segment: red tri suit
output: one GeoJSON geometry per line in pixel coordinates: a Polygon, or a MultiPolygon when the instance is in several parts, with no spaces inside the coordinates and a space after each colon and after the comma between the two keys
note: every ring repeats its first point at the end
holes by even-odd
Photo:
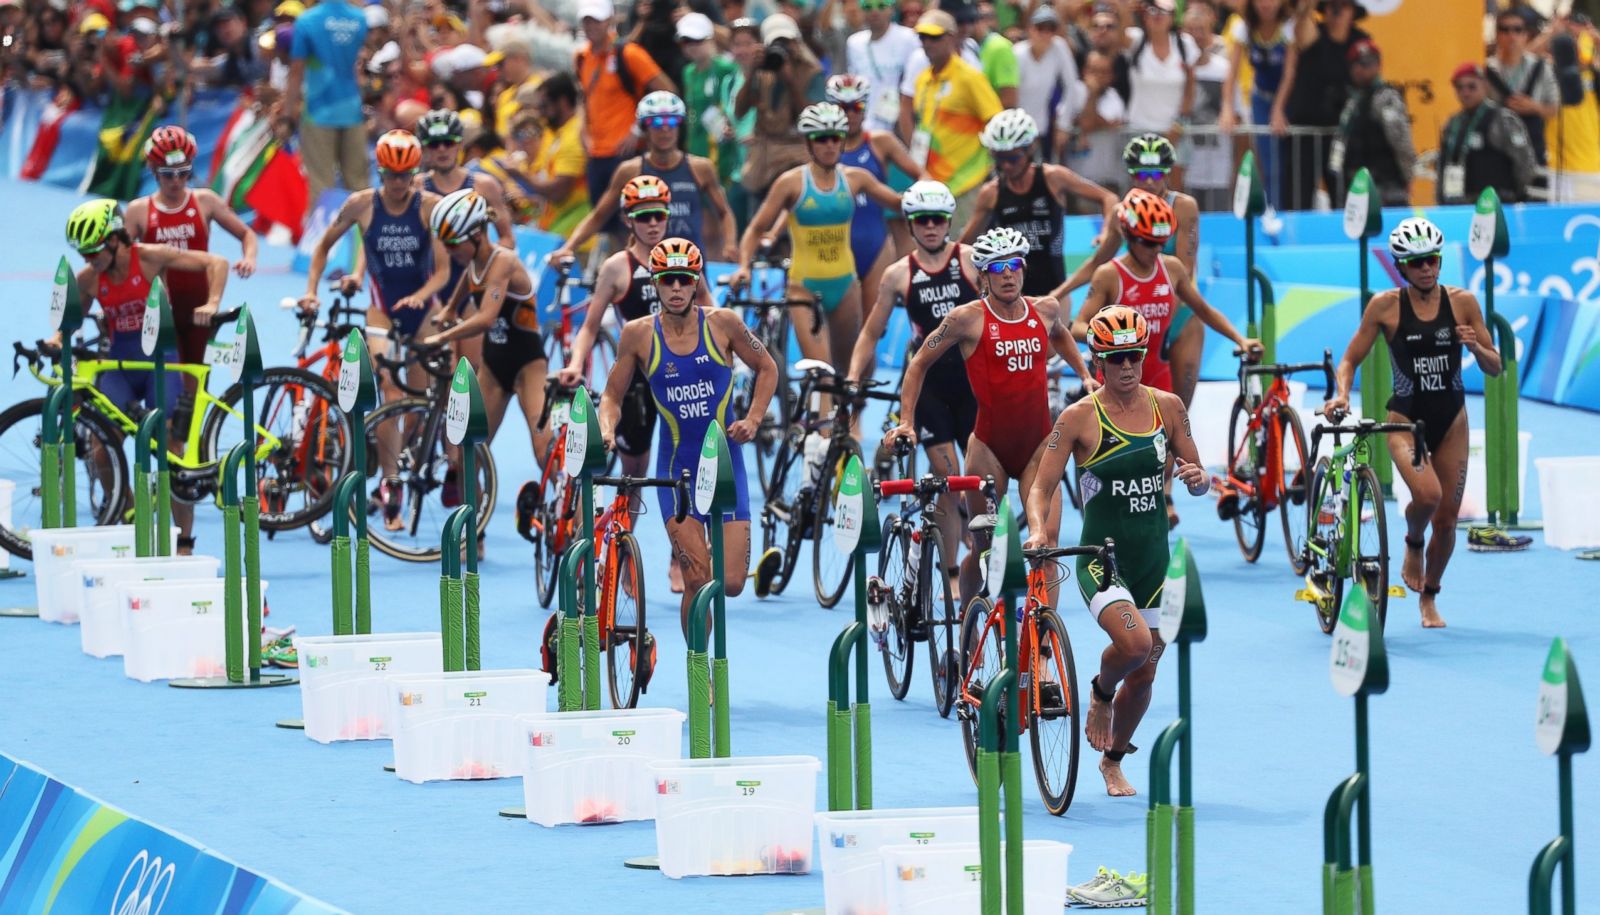
{"type": "Polygon", "coordinates": [[[1024,314],[1012,320],[998,316],[985,296],[984,325],[978,343],[964,365],[978,408],[973,435],[993,452],[1008,476],[1018,480],[1038,447],[1049,434],[1052,423],[1049,413],[1047,364],[1050,354],[1048,329],[1029,298],[1023,296],[1024,314]]]}
{"type": "MultiPolygon", "coordinates": [[[[193,316],[195,309],[204,305],[209,297],[208,280],[203,272],[172,271],[163,277],[172,305],[177,334],[179,360],[184,363],[202,363],[212,328],[194,325],[193,316]]],[[[173,210],[164,209],[154,194],[149,198],[148,214],[142,242],[161,244],[184,250],[208,251],[209,230],[195,193],[191,189],[183,205],[173,210]]]]}
{"type": "Polygon", "coordinates": [[[1141,383],[1170,393],[1173,389],[1171,365],[1161,357],[1164,338],[1176,309],[1176,297],[1162,258],[1158,256],[1154,269],[1148,277],[1140,278],[1129,270],[1119,258],[1113,261],[1118,273],[1121,288],[1116,303],[1134,309],[1146,318],[1149,328],[1149,339],[1143,364],[1141,383]]]}

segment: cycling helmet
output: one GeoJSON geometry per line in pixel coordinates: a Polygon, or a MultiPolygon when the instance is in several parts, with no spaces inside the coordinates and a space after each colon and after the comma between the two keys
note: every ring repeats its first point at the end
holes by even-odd
{"type": "Polygon", "coordinates": [[[1149,338],[1149,325],[1145,317],[1137,311],[1127,306],[1113,305],[1102,309],[1090,319],[1087,336],[1091,350],[1097,354],[1126,350],[1147,348],[1149,338]]]}
{"type": "Polygon", "coordinates": [[[464,125],[459,115],[453,110],[440,108],[429,111],[418,120],[415,129],[416,136],[424,144],[435,142],[459,142],[464,135],[464,125]]]}
{"type": "Polygon", "coordinates": [[[421,161],[421,147],[415,135],[405,130],[396,129],[389,131],[381,136],[376,145],[376,160],[380,169],[395,173],[416,171],[421,161]]]}
{"type": "Polygon", "coordinates": [[[434,206],[430,226],[433,233],[446,245],[458,245],[468,240],[490,222],[487,202],[475,190],[464,188],[447,195],[434,206]]]}
{"type": "Polygon", "coordinates": [[[1038,128],[1036,122],[1025,110],[1018,108],[1010,108],[1002,111],[989,120],[983,130],[980,138],[984,147],[993,152],[1003,152],[1028,149],[1038,137],[1038,128]]]}
{"type": "Polygon", "coordinates": [[[653,276],[658,277],[667,273],[684,273],[700,275],[703,268],[703,261],[700,249],[691,241],[681,238],[668,238],[656,245],[650,253],[649,266],[653,276]]]}
{"type": "Polygon", "coordinates": [[[1001,226],[991,229],[978,237],[972,245],[974,265],[980,270],[992,263],[1014,257],[1024,257],[1029,254],[1031,247],[1026,237],[1021,233],[1013,228],[1001,226]]]}
{"type": "Polygon", "coordinates": [[[901,209],[904,216],[909,219],[917,215],[931,213],[943,215],[947,217],[952,216],[956,207],[956,200],[945,184],[931,180],[916,181],[901,197],[901,209]]]}
{"type": "Polygon", "coordinates": [[[648,212],[653,211],[668,212],[672,196],[670,186],[659,177],[651,175],[640,175],[631,179],[625,184],[621,196],[621,209],[625,214],[632,215],[637,212],[648,212]]]}
{"type": "Polygon", "coordinates": [[[828,135],[844,135],[849,131],[845,112],[841,107],[830,102],[810,104],[802,110],[797,122],[797,129],[807,139],[828,135]]]}
{"type": "Polygon", "coordinates": [[[684,102],[679,96],[669,91],[659,90],[647,94],[636,106],[636,120],[642,121],[655,116],[686,116],[686,107],[684,102]]]}
{"type": "Polygon", "coordinates": [[[1175,165],[1175,149],[1169,140],[1160,134],[1147,132],[1129,140],[1122,151],[1123,162],[1126,170],[1131,171],[1151,169],[1172,169],[1175,165]]]}
{"type": "Polygon", "coordinates": [[[183,128],[169,125],[156,129],[147,142],[145,149],[145,156],[150,168],[172,168],[192,165],[197,155],[197,145],[192,135],[183,128]]]}
{"type": "Polygon", "coordinates": [[[1401,221],[1391,233],[1389,239],[1390,251],[1397,261],[1404,261],[1414,257],[1438,254],[1442,249],[1444,242],[1443,234],[1434,223],[1423,217],[1410,217],[1401,221]]]}
{"type": "Polygon", "coordinates": [[[1165,243],[1175,232],[1175,217],[1171,206],[1159,196],[1136,187],[1126,195],[1119,205],[1117,212],[1121,227],[1125,235],[1151,242],[1165,243]]]}
{"type": "Polygon", "coordinates": [[[869,96],[871,85],[869,80],[865,77],[852,74],[839,74],[828,77],[825,92],[827,101],[841,105],[866,102],[869,96]]]}
{"type": "Polygon", "coordinates": [[[70,213],[66,228],[66,237],[70,244],[81,253],[86,255],[98,252],[112,234],[123,229],[123,219],[119,204],[112,199],[98,199],[81,204],[70,213]]]}

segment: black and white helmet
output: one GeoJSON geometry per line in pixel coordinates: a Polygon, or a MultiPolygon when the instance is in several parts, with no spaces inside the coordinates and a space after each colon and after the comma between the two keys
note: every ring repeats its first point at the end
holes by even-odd
{"type": "Polygon", "coordinates": [[[914,183],[903,194],[901,200],[902,214],[909,219],[917,215],[931,213],[943,215],[947,217],[952,216],[956,208],[956,200],[946,185],[935,180],[922,180],[914,183]]]}
{"type": "Polygon", "coordinates": [[[489,214],[487,202],[474,190],[469,187],[448,194],[435,205],[431,217],[431,230],[445,245],[457,245],[466,241],[488,224],[489,214]]]}
{"type": "Polygon", "coordinates": [[[427,145],[432,142],[447,141],[460,141],[464,134],[463,122],[455,111],[448,109],[435,109],[429,111],[420,118],[415,126],[414,132],[421,143],[427,145]]]}
{"type": "Polygon", "coordinates": [[[1390,251],[1397,261],[1403,261],[1414,257],[1438,254],[1442,249],[1444,242],[1443,234],[1435,224],[1423,217],[1410,217],[1401,221],[1391,233],[1389,239],[1390,251]]]}
{"type": "Polygon", "coordinates": [[[1026,257],[1032,248],[1023,233],[1009,227],[1002,226],[991,229],[978,237],[972,245],[974,265],[980,270],[995,262],[1015,257],[1026,257]]]}
{"type": "Polygon", "coordinates": [[[1031,115],[1021,108],[1010,108],[1002,111],[989,120],[982,133],[980,139],[984,147],[993,152],[1003,152],[1026,149],[1034,143],[1038,136],[1038,127],[1031,115]]]}
{"type": "Polygon", "coordinates": [[[848,131],[848,123],[845,111],[839,105],[828,102],[810,104],[802,110],[797,122],[797,129],[802,136],[809,138],[821,135],[845,135],[848,131]]]}

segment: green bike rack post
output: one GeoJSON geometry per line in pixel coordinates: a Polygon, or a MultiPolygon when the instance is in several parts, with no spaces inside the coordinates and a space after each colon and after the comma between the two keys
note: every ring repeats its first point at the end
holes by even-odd
{"type": "Polygon", "coordinates": [[[1495,262],[1510,252],[1509,230],[1497,192],[1491,187],[1485,189],[1477,200],[1469,232],[1468,248],[1472,256],[1483,262],[1485,277],[1485,318],[1502,360],[1503,370],[1499,376],[1484,378],[1485,421],[1486,506],[1489,523],[1512,529],[1532,529],[1542,527],[1538,522],[1519,523],[1521,469],[1519,465],[1520,449],[1518,441],[1520,382],[1516,338],[1510,322],[1495,310],[1495,262]]]}
{"type": "Polygon", "coordinates": [[[1249,280],[1256,270],[1254,253],[1256,219],[1266,211],[1266,198],[1259,174],[1257,161],[1253,151],[1246,151],[1240,163],[1236,178],[1232,203],[1234,215],[1245,223],[1245,240],[1247,303],[1247,336],[1259,339],[1261,333],[1257,318],[1256,288],[1249,280]]]}
{"type": "Polygon", "coordinates": [[[1330,797],[1325,813],[1324,832],[1323,915],[1351,915],[1376,911],[1371,846],[1371,779],[1369,767],[1368,696],[1385,693],[1390,682],[1382,627],[1375,624],[1374,609],[1362,588],[1351,588],[1346,595],[1333,636],[1329,675],[1336,692],[1355,699],[1355,729],[1356,773],[1342,782],[1330,797]],[[1352,807],[1359,813],[1356,862],[1352,865],[1349,844],[1352,807]]]}
{"type": "Polygon", "coordinates": [[[1147,814],[1147,870],[1150,882],[1150,912],[1163,915],[1173,912],[1174,891],[1173,828],[1176,820],[1176,904],[1178,915],[1192,915],[1195,910],[1195,878],[1194,813],[1192,795],[1192,722],[1189,659],[1189,645],[1204,640],[1207,634],[1206,612],[1197,569],[1185,539],[1180,537],[1171,555],[1163,591],[1160,615],[1160,636],[1166,644],[1177,646],[1179,718],[1166,728],[1158,738],[1152,751],[1150,808],[1147,814]],[[1178,750],[1179,789],[1176,807],[1172,798],[1171,761],[1174,748],[1178,750]]]}
{"type": "Polygon", "coordinates": [[[829,696],[827,720],[828,793],[830,810],[872,809],[872,792],[870,703],[868,686],[866,556],[881,549],[882,536],[875,500],[867,498],[868,487],[865,469],[859,457],[851,456],[844,467],[835,501],[834,547],[853,561],[855,592],[855,621],[847,625],[835,641],[829,657],[829,696]],[[856,695],[852,703],[849,688],[851,650],[855,656],[856,695]]]}
{"type": "MultiPolygon", "coordinates": [[[[1343,226],[1347,238],[1357,241],[1359,278],[1358,321],[1362,317],[1373,294],[1370,286],[1368,242],[1383,229],[1381,203],[1375,206],[1372,201],[1373,188],[1370,173],[1363,167],[1352,178],[1346,199],[1343,226]]],[[[1387,342],[1381,333],[1375,341],[1366,359],[1360,368],[1362,415],[1379,422],[1383,420],[1393,384],[1392,369],[1387,342]]],[[[1385,437],[1375,437],[1370,452],[1370,462],[1386,497],[1392,497],[1393,469],[1385,437]]]]}
{"type": "MultiPolygon", "coordinates": [[[[736,500],[735,482],[728,442],[720,422],[714,420],[707,428],[696,471],[693,496],[696,510],[707,518],[709,530],[709,546],[713,582],[725,582],[723,527],[726,512],[732,509],[736,500]]],[[[731,756],[730,696],[726,633],[726,590],[719,585],[712,601],[712,635],[711,678],[715,696],[713,730],[715,756],[721,758],[731,756]]],[[[691,617],[691,630],[696,625],[691,617]]]]}
{"type": "Polygon", "coordinates": [[[985,816],[983,781],[984,771],[980,766],[980,836],[984,913],[999,915],[1001,870],[999,795],[1003,793],[1004,823],[1004,881],[1007,915],[1023,915],[1023,818],[1019,740],[1022,718],[1017,642],[1020,614],[1019,593],[1028,586],[1017,523],[1008,494],[996,505],[997,518],[989,548],[985,579],[990,595],[1005,603],[1008,618],[1004,622],[1004,670],[986,687],[980,714],[980,748],[984,716],[992,716],[995,708],[1004,707],[1005,717],[989,726],[1004,729],[1004,734],[991,737],[991,780],[1000,787],[991,787],[989,809],[985,816]]]}
{"type": "Polygon", "coordinates": [[[1014,899],[1016,904],[1003,906],[1008,913],[1022,911],[1023,889],[1021,882],[1021,849],[1010,842],[1010,824],[1014,820],[1020,824],[1021,812],[1009,804],[1009,787],[1016,781],[1007,776],[1008,800],[1004,812],[1008,840],[1005,844],[1006,869],[1002,876],[1001,805],[1001,789],[1005,739],[1001,734],[1007,723],[996,710],[1004,706],[1007,694],[1015,691],[1016,677],[1012,669],[1004,669],[984,687],[979,714],[979,746],[977,760],[979,796],[980,858],[980,910],[983,915],[1001,915],[1003,895],[1009,904],[1014,899]],[[1013,857],[1017,859],[1017,880],[1013,883],[1010,865],[1013,857]]]}
{"type": "Polygon", "coordinates": [[[708,649],[708,622],[714,618],[714,605],[723,592],[720,581],[712,580],[701,586],[692,600],[687,624],[688,722],[690,737],[690,759],[712,758],[714,745],[711,700],[712,673],[708,649]]]}
{"type": "Polygon", "coordinates": [[[137,557],[156,556],[155,494],[153,487],[158,469],[154,452],[158,446],[159,428],[166,420],[163,407],[155,407],[139,422],[135,436],[135,458],[133,492],[134,497],[135,551],[137,557]]]}
{"type": "Polygon", "coordinates": [[[1572,772],[1572,755],[1589,751],[1591,732],[1584,699],[1575,664],[1563,639],[1557,637],[1553,642],[1542,672],[1535,736],[1540,751],[1557,757],[1559,770],[1559,799],[1560,835],[1545,846],[1534,860],[1529,879],[1529,915],[1549,915],[1553,912],[1552,887],[1556,867],[1560,864],[1562,911],[1565,915],[1577,915],[1576,896],[1572,772]]]}
{"type": "MultiPolygon", "coordinates": [[[[243,306],[237,322],[230,361],[235,380],[242,387],[242,440],[230,450],[220,465],[220,493],[223,516],[226,662],[226,677],[172,679],[168,685],[179,688],[248,688],[282,686],[299,682],[293,676],[262,674],[260,637],[262,613],[259,548],[259,502],[255,464],[256,435],[255,430],[254,386],[262,374],[261,356],[249,309],[243,306]],[[238,480],[242,470],[245,482],[242,495],[238,480]]],[[[159,534],[171,526],[158,514],[157,541],[167,539],[159,534]]],[[[146,341],[153,339],[148,329],[150,311],[147,307],[146,341]]],[[[170,322],[170,309],[165,307],[164,291],[162,305],[170,322]]],[[[171,497],[158,489],[157,499],[171,497]]],[[[166,451],[164,442],[157,445],[164,456],[166,451]]],[[[158,380],[163,366],[158,358],[158,380]]]]}
{"type": "Polygon", "coordinates": [[[606,466],[606,458],[595,406],[587,389],[580,386],[574,393],[565,426],[565,472],[574,480],[580,496],[578,511],[581,526],[578,538],[568,546],[561,560],[557,649],[558,707],[561,711],[596,710],[600,708],[600,641],[594,541],[594,475],[606,466]]]}
{"type": "Polygon", "coordinates": [[[480,388],[470,362],[463,356],[458,362],[452,378],[446,407],[445,428],[447,441],[459,449],[462,462],[462,503],[447,517],[441,538],[441,564],[440,601],[444,672],[479,670],[481,665],[477,531],[476,445],[488,437],[488,422],[480,388]]]}
{"type": "MultiPolygon", "coordinates": [[[[152,411],[159,410],[164,414],[166,386],[166,355],[176,348],[176,332],[167,290],[163,278],[157,277],[152,282],[147,299],[141,334],[141,350],[154,361],[154,400],[152,411]]],[[[167,422],[154,423],[156,462],[156,475],[154,499],[154,530],[151,534],[155,551],[150,555],[165,556],[170,554],[169,538],[161,533],[171,530],[171,486],[167,422]]],[[[248,385],[246,389],[244,441],[254,443],[253,411],[248,385]]],[[[247,495],[253,500],[256,494],[253,460],[247,486],[247,495]]]]}
{"type": "Polygon", "coordinates": [[[1258,291],[1261,303],[1261,313],[1259,335],[1263,348],[1262,361],[1267,364],[1276,363],[1276,306],[1274,290],[1270,279],[1261,267],[1252,267],[1249,272],[1250,282],[1246,285],[1253,285],[1258,291]]]}

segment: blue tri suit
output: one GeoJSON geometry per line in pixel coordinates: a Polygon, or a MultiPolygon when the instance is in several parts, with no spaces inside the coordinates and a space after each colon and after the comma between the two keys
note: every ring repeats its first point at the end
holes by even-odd
{"type": "MultiPolygon", "coordinates": [[[[654,318],[651,350],[645,372],[661,421],[657,452],[656,477],[677,478],[686,468],[692,476],[697,469],[706,431],[714,419],[727,428],[732,390],[732,364],[711,339],[711,331],[703,308],[695,307],[700,329],[695,350],[688,354],[675,353],[666,345],[659,314],[654,318]]],[[[724,514],[724,520],[749,521],[750,515],[747,481],[741,445],[730,441],[728,445],[735,483],[736,500],[733,510],[724,514]]],[[[675,515],[674,490],[657,489],[663,520],[675,515]]],[[[691,505],[688,515],[703,522],[708,519],[691,505]]]]}

